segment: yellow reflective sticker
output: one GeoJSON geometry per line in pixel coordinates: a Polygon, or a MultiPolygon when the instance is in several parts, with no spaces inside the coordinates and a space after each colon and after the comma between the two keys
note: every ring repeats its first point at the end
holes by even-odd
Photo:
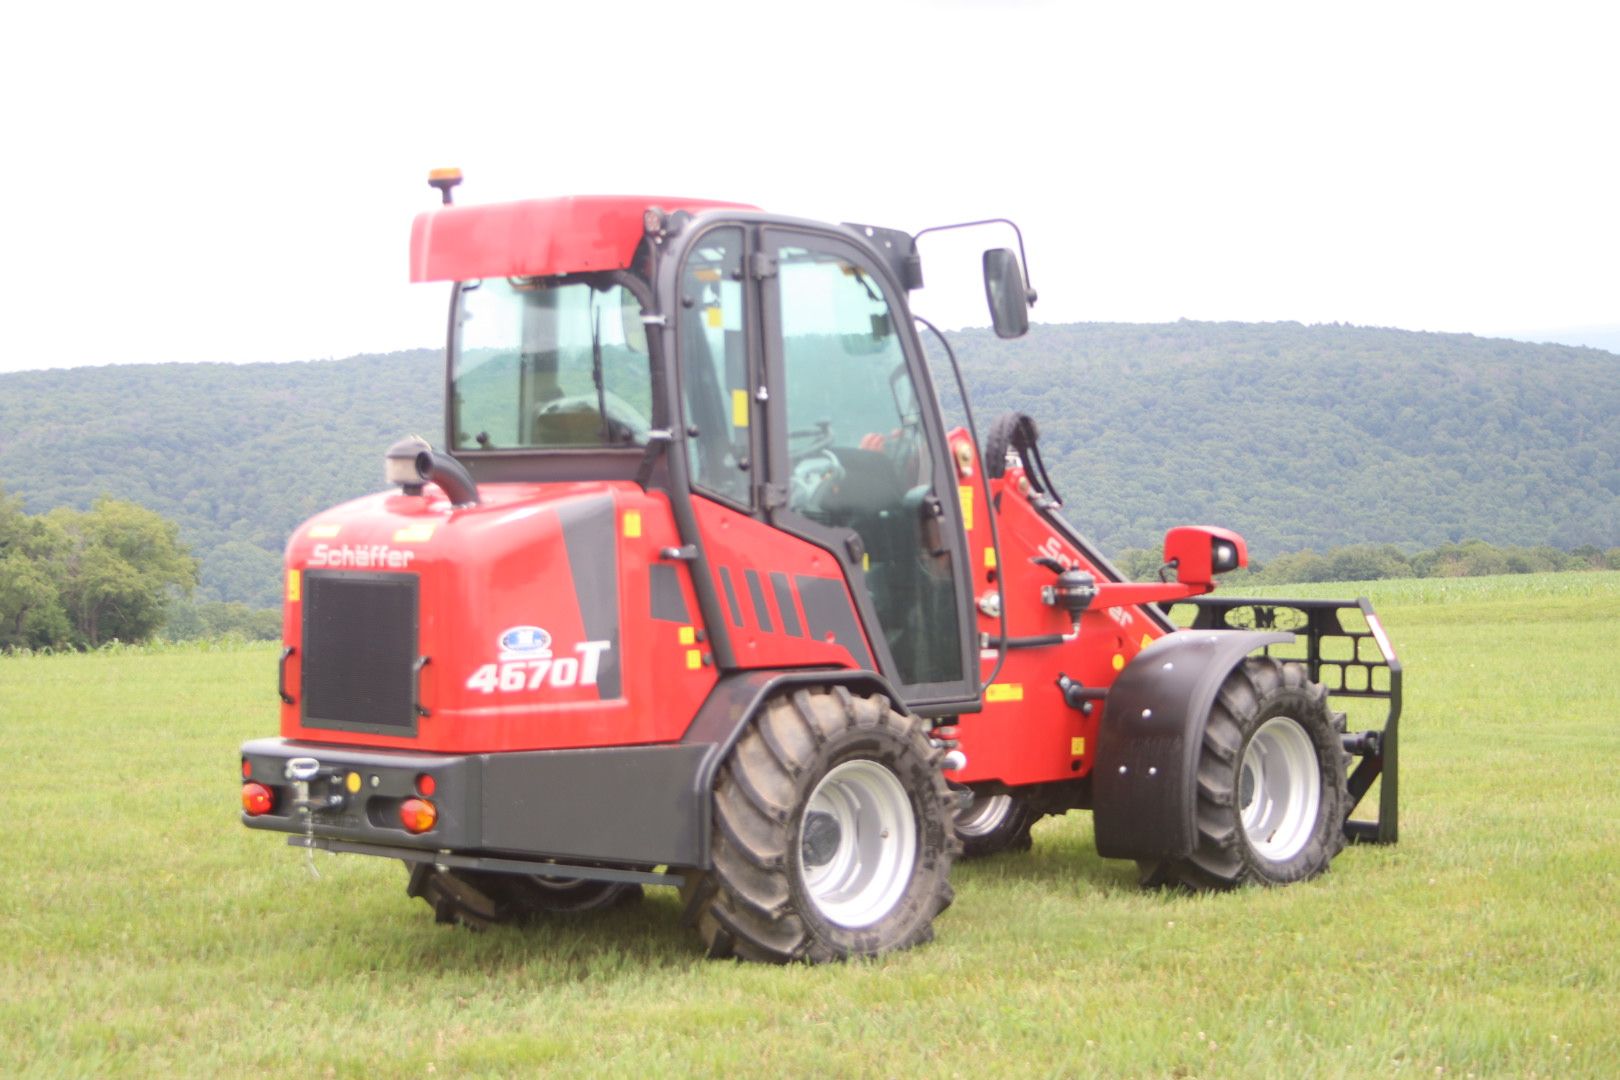
{"type": "Polygon", "coordinates": [[[635,510],[628,510],[624,513],[622,526],[624,538],[639,538],[642,534],[642,521],[640,512],[635,510]]]}
{"type": "Polygon", "coordinates": [[[316,539],[328,539],[337,536],[342,528],[340,524],[318,524],[311,527],[308,532],[308,537],[316,539]]]}
{"type": "Polygon", "coordinates": [[[996,683],[988,687],[985,692],[985,703],[1023,701],[1023,689],[1022,684],[1012,684],[996,683]]]}
{"type": "Polygon", "coordinates": [[[1085,754],[1086,741],[1084,737],[1071,737],[1071,756],[1079,757],[1085,754]]]}
{"type": "Polygon", "coordinates": [[[732,418],[733,426],[737,428],[747,428],[749,424],[749,395],[745,389],[732,389],[732,418]]]}
{"type": "Polygon", "coordinates": [[[689,670],[696,670],[702,667],[702,655],[701,650],[695,649],[689,649],[686,654],[686,665],[689,670]]]}
{"type": "Polygon", "coordinates": [[[688,626],[684,626],[679,629],[679,643],[683,645],[690,645],[695,644],[695,628],[688,626]]]}
{"type": "Polygon", "coordinates": [[[1141,648],[1145,649],[1152,644],[1153,640],[1150,635],[1144,634],[1141,643],[1141,648]]]}
{"type": "Polygon", "coordinates": [[[301,597],[301,589],[300,572],[294,568],[287,571],[286,598],[288,602],[299,602],[301,597]]]}
{"type": "Polygon", "coordinates": [[[969,485],[959,485],[959,499],[961,507],[964,530],[971,530],[973,526],[973,488],[969,485]]]}
{"type": "Polygon", "coordinates": [[[352,794],[356,794],[360,791],[362,784],[360,773],[351,771],[345,776],[345,786],[348,792],[352,794]]]}
{"type": "Polygon", "coordinates": [[[1125,657],[1121,654],[1116,653],[1113,657],[1112,661],[1112,665],[1115,671],[1119,671],[1123,669],[1126,663],[1125,657]]]}
{"type": "Polygon", "coordinates": [[[707,326],[712,329],[722,329],[723,325],[723,315],[721,307],[717,306],[712,306],[704,309],[705,321],[707,326]]]}
{"type": "Polygon", "coordinates": [[[862,566],[863,572],[870,572],[870,557],[869,553],[863,552],[862,557],[862,566]]]}
{"type": "Polygon", "coordinates": [[[419,523],[396,530],[393,536],[393,543],[414,543],[425,542],[431,539],[436,527],[434,523],[419,523]]]}
{"type": "Polygon", "coordinates": [[[997,565],[997,560],[995,548],[991,547],[984,548],[984,567],[987,569],[995,569],[997,565]]]}

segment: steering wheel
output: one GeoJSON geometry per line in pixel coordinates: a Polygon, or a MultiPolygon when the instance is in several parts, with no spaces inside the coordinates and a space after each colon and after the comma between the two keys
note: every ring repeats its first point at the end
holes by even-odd
{"type": "Polygon", "coordinates": [[[789,506],[796,511],[810,513],[822,511],[821,500],[838,486],[845,476],[844,466],[835,453],[825,448],[810,452],[795,463],[790,481],[789,506]]]}

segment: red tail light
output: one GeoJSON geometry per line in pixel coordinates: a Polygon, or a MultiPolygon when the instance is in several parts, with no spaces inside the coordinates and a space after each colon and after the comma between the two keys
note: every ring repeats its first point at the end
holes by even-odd
{"type": "Polygon", "coordinates": [[[433,828],[437,818],[437,810],[433,803],[424,799],[411,798],[405,800],[400,807],[400,818],[405,829],[412,833],[423,833],[433,828]]]}
{"type": "Polygon", "coordinates": [[[434,776],[424,773],[418,775],[415,779],[416,789],[421,796],[430,797],[434,795],[436,790],[436,782],[434,776]]]}
{"type": "Polygon", "coordinates": [[[251,816],[258,816],[269,812],[273,805],[273,794],[270,789],[263,785],[255,782],[250,782],[243,785],[242,790],[242,805],[244,812],[251,816]]]}

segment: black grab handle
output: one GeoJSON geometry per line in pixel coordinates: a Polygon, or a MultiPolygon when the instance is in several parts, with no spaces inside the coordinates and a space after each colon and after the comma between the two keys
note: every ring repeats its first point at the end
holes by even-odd
{"type": "Polygon", "coordinates": [[[287,661],[296,651],[296,647],[288,646],[282,650],[278,667],[278,692],[282,702],[289,705],[294,704],[295,700],[288,692],[286,682],[286,667],[287,661]]]}

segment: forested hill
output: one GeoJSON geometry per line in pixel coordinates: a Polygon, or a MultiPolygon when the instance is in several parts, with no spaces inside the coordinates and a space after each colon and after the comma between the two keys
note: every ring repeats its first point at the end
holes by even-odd
{"type": "Polygon", "coordinates": [[[987,330],[955,336],[981,425],[1003,410],[1027,411],[1039,422],[1046,458],[1070,517],[1105,544],[1155,547],[1164,528],[1181,523],[1222,524],[1239,530],[1260,558],[1286,551],[1374,541],[1427,546],[1470,538],[1505,544],[1608,547],[1620,543],[1620,356],[1598,350],[1457,335],[1332,325],[1181,322],[1173,324],[1080,324],[1037,326],[1021,341],[1001,344],[987,330]]]}
{"type": "Polygon", "coordinates": [[[30,514],[61,505],[88,507],[101,493],[135,501],[181,523],[182,537],[201,561],[201,597],[267,606],[278,602],[280,556],[288,535],[299,522],[328,506],[383,487],[382,454],[400,435],[418,433],[438,444],[443,386],[442,352],[416,351],[299,363],[130,365],[0,374],[0,489],[23,498],[30,514]]]}
{"type": "MultiPolygon", "coordinates": [[[[950,335],[964,365],[981,427],[1009,408],[1029,413],[1039,422],[1046,458],[1072,519],[1108,549],[1156,546],[1164,528],[1177,523],[1219,523],[1242,531],[1257,556],[1366,541],[1425,546],[1474,537],[1501,544],[1620,545],[1620,356],[1589,349],[1356,327],[1182,322],[1168,325],[1100,324],[1036,325],[1027,338],[1007,344],[980,330],[950,335]]],[[[205,597],[274,604],[281,547],[293,526],[323,507],[381,486],[382,452],[398,436],[415,432],[439,442],[442,374],[438,352],[425,351],[290,364],[120,366],[0,375],[0,486],[36,513],[57,505],[86,506],[101,493],[132,499],[175,519],[202,562],[205,597]]]]}

